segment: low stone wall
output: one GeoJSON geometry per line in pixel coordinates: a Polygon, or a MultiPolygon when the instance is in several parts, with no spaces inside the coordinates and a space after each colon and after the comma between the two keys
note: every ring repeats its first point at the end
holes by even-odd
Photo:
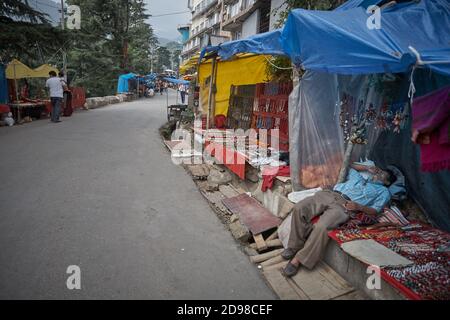
{"type": "Polygon", "coordinates": [[[108,105],[121,103],[125,102],[129,102],[135,100],[135,96],[133,95],[119,94],[115,96],[95,97],[86,99],[85,108],[88,109],[95,109],[103,107],[108,105]]]}

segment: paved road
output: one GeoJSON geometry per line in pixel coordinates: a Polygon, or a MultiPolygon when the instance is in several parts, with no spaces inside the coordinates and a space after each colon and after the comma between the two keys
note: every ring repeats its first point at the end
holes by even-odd
{"type": "Polygon", "coordinates": [[[51,124],[45,120],[18,127],[0,129],[0,298],[5,299],[207,299],[274,299],[274,295],[264,282],[256,269],[239,249],[237,244],[209,207],[184,169],[173,164],[158,135],[158,128],[165,120],[166,97],[157,96],[156,98],[81,112],[59,124],[51,124]],[[66,286],[66,270],[69,265],[78,265],[81,269],[81,291],[69,291],[66,286]]]}

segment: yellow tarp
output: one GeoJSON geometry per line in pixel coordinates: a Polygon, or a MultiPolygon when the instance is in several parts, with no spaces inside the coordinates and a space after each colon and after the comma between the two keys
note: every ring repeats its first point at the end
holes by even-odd
{"type": "Polygon", "coordinates": [[[189,72],[192,68],[196,67],[200,56],[198,53],[197,55],[196,55],[192,57],[181,65],[179,69],[181,75],[183,75],[189,72]]]}
{"type": "MultiPolygon", "coordinates": [[[[266,57],[258,55],[244,55],[229,61],[217,61],[217,68],[216,86],[217,90],[215,97],[215,115],[227,115],[229,106],[230,90],[232,85],[248,85],[267,82],[266,69],[266,57]]],[[[198,79],[200,87],[200,94],[201,106],[206,114],[207,113],[209,92],[209,83],[213,64],[209,61],[200,65],[198,79]]]]}
{"type": "Polygon", "coordinates": [[[35,69],[32,69],[27,66],[14,58],[8,65],[6,69],[6,78],[9,79],[35,78],[45,78],[49,76],[49,71],[54,71],[58,74],[58,69],[46,64],[39,67],[35,69]]]}

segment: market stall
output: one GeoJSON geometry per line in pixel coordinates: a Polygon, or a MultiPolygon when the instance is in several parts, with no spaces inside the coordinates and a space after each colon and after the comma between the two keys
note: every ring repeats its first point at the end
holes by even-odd
{"type": "Polygon", "coordinates": [[[20,123],[22,119],[26,117],[39,119],[42,113],[50,109],[50,100],[38,98],[36,99],[31,99],[28,95],[28,84],[25,82],[25,87],[19,94],[19,80],[23,79],[42,78],[47,78],[51,70],[58,73],[57,69],[49,65],[43,65],[35,69],[30,68],[18,60],[14,59],[8,65],[6,69],[6,77],[10,82],[10,88],[12,92],[10,99],[9,105],[14,116],[18,123],[20,123]]]}

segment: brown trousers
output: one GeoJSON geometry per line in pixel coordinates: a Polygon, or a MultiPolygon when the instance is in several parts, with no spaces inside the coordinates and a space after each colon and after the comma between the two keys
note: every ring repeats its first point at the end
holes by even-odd
{"type": "Polygon", "coordinates": [[[306,199],[300,202],[295,205],[292,214],[292,218],[291,231],[288,244],[288,248],[298,251],[296,257],[306,268],[311,269],[320,261],[328,243],[328,231],[336,228],[346,222],[349,218],[344,207],[346,200],[340,195],[332,191],[320,191],[314,196],[306,199]],[[321,215],[319,222],[313,225],[311,220],[321,215]]]}

